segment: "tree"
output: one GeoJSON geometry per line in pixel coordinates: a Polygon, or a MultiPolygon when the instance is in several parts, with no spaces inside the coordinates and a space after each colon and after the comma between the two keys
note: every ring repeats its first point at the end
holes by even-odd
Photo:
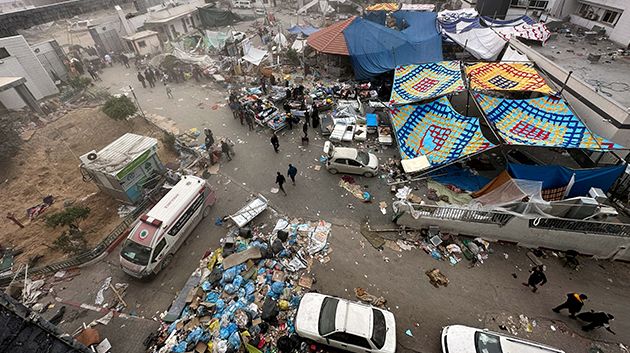
{"type": "Polygon", "coordinates": [[[102,109],[105,114],[111,118],[115,120],[122,120],[136,113],[137,109],[136,105],[127,97],[127,96],[123,96],[117,97],[110,97],[105,103],[102,109]]]}
{"type": "Polygon", "coordinates": [[[53,242],[53,248],[61,250],[65,253],[74,254],[79,254],[85,251],[87,247],[87,242],[82,231],[79,226],[79,222],[86,219],[89,216],[90,208],[81,206],[68,207],[64,211],[57,212],[46,217],[46,225],[53,228],[60,226],[65,226],[69,227],[53,242]]]}
{"type": "Polygon", "coordinates": [[[7,161],[11,159],[15,154],[18,150],[22,140],[13,123],[8,119],[0,119],[0,160],[7,161]]]}

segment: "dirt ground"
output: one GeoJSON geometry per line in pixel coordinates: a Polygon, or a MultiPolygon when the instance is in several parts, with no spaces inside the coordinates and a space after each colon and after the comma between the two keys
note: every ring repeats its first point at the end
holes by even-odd
{"type": "MultiPolygon", "coordinates": [[[[127,132],[131,132],[161,139],[163,132],[139,117],[130,121],[113,121],[97,108],[81,108],[69,112],[62,117],[35,130],[31,138],[23,143],[20,150],[10,162],[8,168],[2,172],[2,182],[0,186],[0,209],[3,213],[2,224],[0,228],[0,246],[9,247],[23,252],[15,258],[14,270],[19,263],[25,263],[36,257],[41,257],[33,266],[38,266],[55,262],[69,257],[61,252],[51,248],[53,242],[63,230],[45,226],[45,216],[63,209],[65,203],[83,204],[91,209],[90,216],[79,225],[85,231],[87,241],[91,247],[107,235],[121,221],[117,212],[120,203],[99,191],[95,184],[83,181],[79,168],[79,156],[94,149],[99,150],[127,132]],[[43,198],[51,194],[56,201],[36,219],[29,221],[26,210],[41,203],[43,198]],[[21,229],[4,216],[11,211],[25,227],[21,229]]],[[[175,161],[176,155],[165,148],[160,140],[158,153],[163,163],[175,161]]]]}

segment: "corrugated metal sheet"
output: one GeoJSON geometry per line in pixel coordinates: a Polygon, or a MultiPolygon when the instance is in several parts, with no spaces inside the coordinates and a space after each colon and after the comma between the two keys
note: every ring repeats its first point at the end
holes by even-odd
{"type": "MultiPolygon", "coordinates": [[[[126,166],[148,150],[153,149],[157,149],[157,139],[150,137],[143,136],[131,133],[126,133],[105,147],[97,153],[97,158],[84,164],[86,169],[97,171],[114,175],[126,166]]],[[[80,159],[87,160],[85,157],[80,159]]]]}
{"type": "Polygon", "coordinates": [[[317,51],[329,54],[344,55],[348,56],[349,54],[345,38],[342,31],[353,22],[356,17],[354,16],[344,21],[337,22],[310,35],[307,40],[307,44],[317,50],[317,51]]]}

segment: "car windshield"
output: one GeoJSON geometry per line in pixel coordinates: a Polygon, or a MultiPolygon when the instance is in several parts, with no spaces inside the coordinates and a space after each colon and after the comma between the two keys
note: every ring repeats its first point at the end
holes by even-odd
{"type": "Polygon", "coordinates": [[[324,336],[331,333],[331,332],[335,331],[335,324],[336,312],[339,300],[334,298],[326,297],[323,302],[320,311],[318,326],[319,335],[324,336]]]}
{"type": "Polygon", "coordinates": [[[135,264],[145,266],[149,263],[150,253],[151,255],[151,249],[130,240],[126,240],[121,251],[121,256],[125,259],[135,264]]]}
{"type": "Polygon", "coordinates": [[[479,331],[475,333],[475,339],[476,349],[477,353],[502,353],[502,349],[499,336],[491,334],[484,332],[479,331]]]}
{"type": "Polygon", "coordinates": [[[368,165],[369,163],[369,154],[363,151],[358,151],[356,159],[358,161],[364,165],[368,165]]]}
{"type": "Polygon", "coordinates": [[[373,313],[373,330],[371,339],[375,346],[380,349],[384,346],[385,342],[387,329],[385,320],[384,315],[381,311],[376,309],[372,309],[373,313]]]}

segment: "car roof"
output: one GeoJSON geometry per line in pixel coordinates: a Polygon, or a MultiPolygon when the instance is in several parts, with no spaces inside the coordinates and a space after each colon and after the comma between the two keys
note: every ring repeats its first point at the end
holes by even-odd
{"type": "Polygon", "coordinates": [[[354,148],[335,147],[334,152],[334,157],[335,159],[339,158],[343,158],[354,159],[356,158],[358,154],[358,150],[354,148]]]}
{"type": "Polygon", "coordinates": [[[337,307],[335,322],[335,326],[338,331],[343,331],[352,334],[367,338],[371,338],[372,322],[372,308],[368,306],[341,299],[337,307]]]}
{"type": "Polygon", "coordinates": [[[543,353],[548,352],[556,353],[561,351],[548,346],[542,344],[516,338],[501,335],[500,337],[502,350],[505,353],[543,353]]]}

